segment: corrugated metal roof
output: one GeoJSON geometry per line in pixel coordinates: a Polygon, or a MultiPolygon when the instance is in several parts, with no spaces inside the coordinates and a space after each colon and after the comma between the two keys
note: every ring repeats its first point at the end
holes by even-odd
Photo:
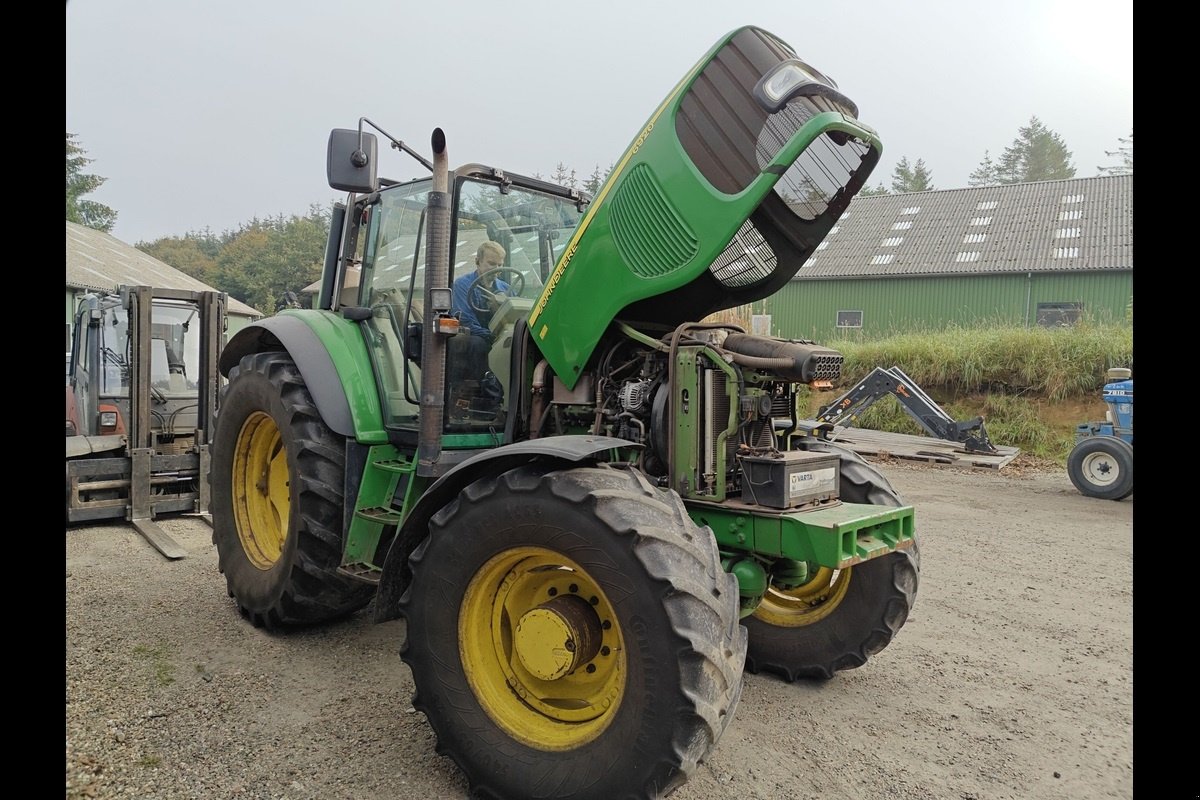
{"type": "Polygon", "coordinates": [[[1133,269],[1132,174],[889,195],[857,196],[823,243],[796,275],[796,279],[1116,270],[1133,269]]]}
{"type": "MultiPolygon", "coordinates": [[[[216,291],[206,284],[105,233],[67,220],[66,225],[66,283],[68,287],[90,290],[109,291],[121,285],[145,285],[154,287],[195,291],[216,291]]],[[[249,305],[230,297],[227,301],[227,311],[232,314],[259,317],[264,315],[249,305]]]]}

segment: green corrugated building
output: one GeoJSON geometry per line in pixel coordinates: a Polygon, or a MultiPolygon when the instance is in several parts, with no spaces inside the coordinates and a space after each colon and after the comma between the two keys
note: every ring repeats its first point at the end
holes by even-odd
{"type": "MultiPolygon", "coordinates": [[[[792,281],[774,295],[753,305],[753,315],[770,315],[770,332],[778,336],[828,341],[849,336],[874,338],[908,330],[985,324],[1052,325],[1072,324],[1085,317],[1099,321],[1124,320],[1133,298],[1132,174],[878,196],[858,197],[792,281]]],[[[765,319],[757,317],[754,328],[761,330],[765,319]]]]}

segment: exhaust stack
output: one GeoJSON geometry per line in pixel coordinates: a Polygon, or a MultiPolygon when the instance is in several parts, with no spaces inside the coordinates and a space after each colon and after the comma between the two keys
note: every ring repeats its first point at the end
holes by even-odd
{"type": "Polygon", "coordinates": [[[438,331],[439,317],[450,312],[449,261],[450,201],[448,189],[448,160],[445,135],[441,128],[435,128],[431,137],[433,156],[432,173],[432,188],[428,196],[428,221],[426,251],[425,321],[422,342],[421,398],[420,403],[421,425],[418,453],[417,475],[435,476],[440,453],[444,411],[446,337],[438,331]]]}

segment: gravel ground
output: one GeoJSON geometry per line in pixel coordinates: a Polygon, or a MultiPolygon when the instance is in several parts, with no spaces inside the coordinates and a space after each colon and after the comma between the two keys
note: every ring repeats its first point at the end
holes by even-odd
{"type": "MultiPolygon", "coordinates": [[[[914,612],[891,646],[862,667],[825,682],[787,684],[769,676],[747,675],[738,715],[712,754],[671,800],[738,800],[895,798],[899,800],[1095,800],[1133,798],[1132,659],[1132,498],[1116,503],[1081,497],[1061,471],[1016,466],[995,473],[894,462],[880,465],[916,513],[922,540],[922,580],[914,612]]],[[[451,761],[436,754],[431,728],[410,703],[412,681],[398,654],[404,622],[372,624],[366,611],[335,625],[289,634],[269,634],[242,621],[226,592],[206,523],[188,516],[159,522],[190,554],[177,562],[164,559],[131,526],[98,525],[66,530],[66,798],[326,800],[340,798],[464,798],[466,784],[451,761]]]]}

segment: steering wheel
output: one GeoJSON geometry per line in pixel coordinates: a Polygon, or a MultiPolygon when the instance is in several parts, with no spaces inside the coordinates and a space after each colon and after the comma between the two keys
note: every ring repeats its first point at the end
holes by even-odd
{"type": "Polygon", "coordinates": [[[467,288],[467,300],[473,311],[487,313],[493,311],[495,306],[499,304],[498,294],[490,289],[495,279],[499,278],[509,285],[509,291],[502,293],[510,296],[521,295],[525,287],[525,279],[524,274],[515,269],[507,267],[495,267],[484,272],[476,277],[467,288]],[[483,306],[477,305],[476,288],[483,299],[483,306]]]}

